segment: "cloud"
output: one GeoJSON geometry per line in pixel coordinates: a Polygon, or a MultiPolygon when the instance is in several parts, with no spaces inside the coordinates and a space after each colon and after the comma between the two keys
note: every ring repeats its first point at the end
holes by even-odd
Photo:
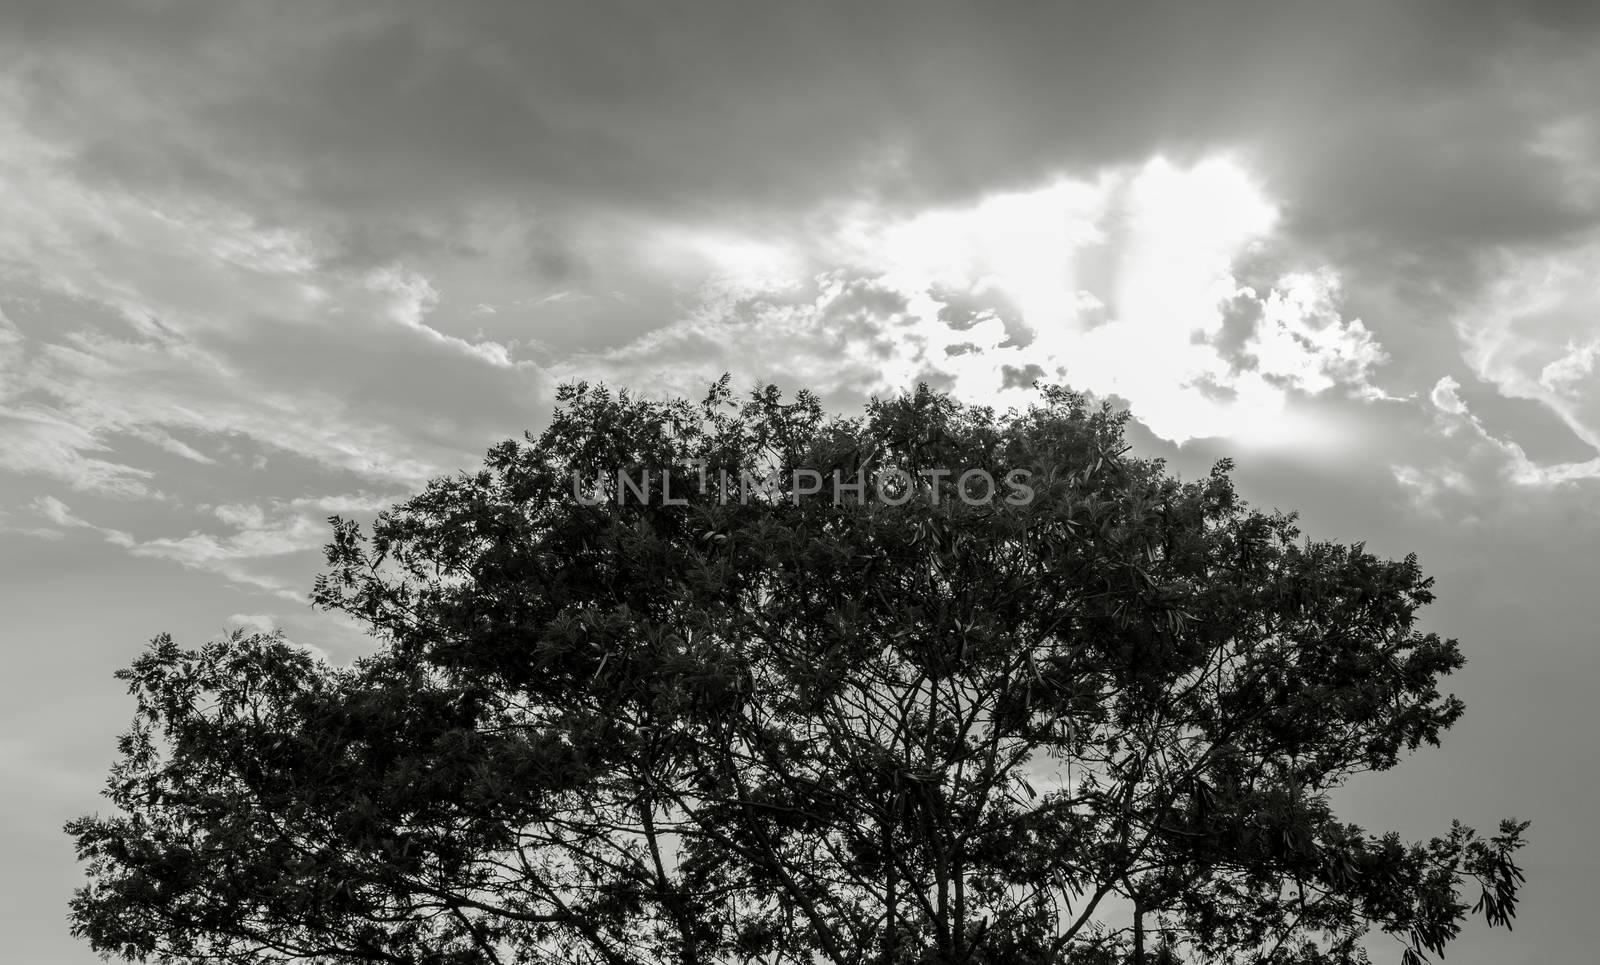
{"type": "Polygon", "coordinates": [[[1244,346],[1244,352],[1254,358],[1257,371],[1303,392],[1318,393],[1342,384],[1368,388],[1373,370],[1389,357],[1360,319],[1344,320],[1341,316],[1340,282],[1332,270],[1325,268],[1317,272],[1292,274],[1280,279],[1278,286],[1261,299],[1261,317],[1244,346]]]}
{"type": "Polygon", "coordinates": [[[320,661],[330,665],[338,665],[326,649],[294,639],[285,634],[278,618],[271,614],[257,614],[235,613],[226,618],[225,625],[229,633],[238,628],[248,634],[275,636],[283,642],[304,650],[320,661]]]}
{"type": "Polygon", "coordinates": [[[412,486],[532,421],[555,375],[599,372],[664,387],[723,370],[785,372],[858,393],[924,378],[995,400],[1020,399],[1027,372],[1131,400],[1165,439],[1219,432],[1267,445],[1330,435],[1295,399],[1324,393],[1370,395],[1387,358],[1386,392],[1423,391],[1439,375],[1419,362],[1456,348],[1437,313],[1469,303],[1481,281],[1473,248],[1565,236],[1591,222],[1596,112],[1586,96],[1600,63],[1585,47],[1596,20],[1560,6],[1483,7],[1466,16],[1424,5],[1281,11],[1174,4],[1153,20],[1105,7],[1036,7],[997,19],[954,4],[817,5],[777,15],[717,4],[619,32],[605,6],[488,4],[468,23],[407,3],[302,7],[293,15],[179,2],[88,15],[57,4],[13,4],[2,31],[0,260],[15,291],[54,295],[52,330],[0,325],[0,371],[12,374],[0,404],[36,417],[0,454],[0,465],[98,492],[158,493],[147,464],[110,447],[135,438],[199,466],[217,458],[208,441],[243,434],[265,452],[302,454],[332,471],[412,486]],[[1135,367],[1126,360],[1154,343],[1170,350],[1135,367]],[[655,373],[650,352],[678,368],[655,373]]]}
{"type": "Polygon", "coordinates": [[[130,542],[126,547],[132,555],[174,562],[189,568],[213,572],[236,584],[264,590],[276,597],[303,603],[307,596],[309,561],[304,557],[325,545],[329,534],[325,519],[331,514],[366,514],[388,506],[393,500],[367,493],[355,493],[323,497],[303,497],[290,500],[270,500],[260,503],[231,503],[211,507],[211,515],[224,526],[224,532],[197,529],[182,537],[164,536],[130,542]]]}
{"type": "Polygon", "coordinates": [[[109,451],[109,447],[98,440],[94,433],[50,407],[37,405],[8,406],[0,402],[0,469],[15,473],[37,473],[47,475],[81,490],[102,492],[131,497],[156,495],[147,482],[154,473],[102,458],[94,454],[109,451]]]}
{"type": "MultiPolygon", "coordinates": [[[[1136,12],[1110,5],[1029,5],[999,17],[961,3],[808,3],[803,10],[757,10],[736,2],[709,2],[667,17],[615,2],[482,3],[475,18],[441,18],[422,2],[285,3],[269,11],[184,0],[95,13],[38,0],[7,5],[11,87],[35,107],[29,123],[59,137],[84,180],[118,183],[137,193],[174,186],[272,212],[280,222],[321,223],[342,235],[355,259],[381,261],[460,240],[451,216],[486,203],[536,205],[560,223],[576,211],[642,211],[677,217],[709,206],[790,213],[843,197],[875,196],[909,209],[948,205],[992,188],[1026,185],[1065,165],[1081,171],[1138,160],[1162,150],[1203,152],[1248,141],[1313,218],[1382,225],[1386,231],[1489,230],[1500,213],[1503,231],[1560,216],[1562,173],[1587,149],[1583,100],[1595,20],[1574,4],[1376,4],[1349,11],[1313,4],[1273,10],[1249,2],[1153,3],[1136,12]]],[[[591,261],[557,229],[528,246],[529,263],[591,261]]]]}
{"type": "Polygon", "coordinates": [[[1567,354],[1545,366],[1540,372],[1539,385],[1556,395],[1571,398],[1580,395],[1585,387],[1585,382],[1594,372],[1597,362],[1600,358],[1600,339],[1579,345],[1569,343],[1567,354]]]}
{"type": "MultiPolygon", "coordinates": [[[[1445,511],[1440,507],[1441,498],[1446,495],[1470,496],[1474,488],[1467,476],[1457,468],[1446,466],[1427,469],[1401,464],[1393,467],[1394,479],[1412,494],[1415,505],[1434,516],[1443,516],[1445,511]]],[[[1451,516],[1457,522],[1471,521],[1475,517],[1451,516]]]]}
{"type": "Polygon", "coordinates": [[[1446,375],[1438,380],[1427,397],[1432,413],[1432,434],[1411,433],[1409,453],[1395,453],[1391,465],[1396,481],[1410,493],[1415,505],[1435,514],[1452,513],[1458,518],[1473,519],[1500,512],[1533,492],[1548,497],[1553,491],[1600,477],[1600,459],[1540,465],[1529,457],[1520,443],[1493,433],[1460,396],[1460,383],[1446,375]]]}
{"type": "MultiPolygon", "coordinates": [[[[34,499],[31,505],[33,511],[61,529],[88,529],[100,535],[108,542],[124,548],[130,548],[135,545],[134,538],[127,533],[117,529],[96,525],[77,516],[66,503],[53,496],[45,495],[34,499]]],[[[51,538],[60,538],[60,530],[36,534],[51,538]]]]}
{"type": "Polygon", "coordinates": [[[65,527],[90,527],[88,523],[74,516],[67,505],[56,498],[51,496],[43,496],[34,500],[33,507],[38,513],[57,525],[65,527]]]}
{"type": "Polygon", "coordinates": [[[1241,284],[1236,274],[1273,242],[1278,209],[1238,165],[1224,157],[1181,166],[1162,159],[1103,171],[1093,179],[1057,178],[1039,187],[904,217],[870,205],[852,205],[817,221],[830,229],[781,249],[774,240],[724,239],[716,250],[728,253],[681,320],[611,351],[553,364],[558,375],[605,375],[621,383],[686,393],[722,369],[848,395],[901,390],[924,380],[976,400],[1023,405],[1033,394],[1021,372],[1123,399],[1156,435],[1177,442],[1209,434],[1287,444],[1296,425],[1291,400],[1340,388],[1358,395],[1378,394],[1370,379],[1387,355],[1361,320],[1343,318],[1337,274],[1323,265],[1270,278],[1260,290],[1241,284]],[[1229,313],[1248,317],[1244,338],[1229,329],[1229,313]]]}
{"type": "Polygon", "coordinates": [[[276,617],[269,614],[248,614],[236,613],[227,617],[225,622],[230,628],[235,627],[242,628],[253,633],[270,634],[279,629],[279,623],[276,617]]]}
{"type": "Polygon", "coordinates": [[[83,491],[146,498],[161,495],[150,470],[113,448],[114,436],[132,437],[197,465],[216,462],[204,441],[232,434],[369,479],[414,485],[527,424],[530,403],[545,396],[546,383],[536,366],[514,360],[505,344],[441,332],[429,322],[438,295],[424,275],[398,264],[358,267],[328,266],[315,236],[292,228],[265,225],[246,211],[203,199],[158,200],[83,184],[62,168],[52,147],[32,136],[20,135],[0,149],[0,266],[9,287],[0,344],[0,470],[49,476],[83,491]]]}
{"type": "MultiPolygon", "coordinates": [[[[1600,450],[1600,381],[1591,377],[1600,347],[1600,285],[1594,280],[1600,265],[1600,233],[1590,233],[1562,246],[1528,246],[1500,251],[1492,261],[1492,282],[1479,299],[1465,307],[1457,321],[1467,361],[1481,378],[1496,385],[1504,395],[1539,401],[1556,413],[1569,429],[1593,449],[1600,450]]],[[[1549,469],[1560,478],[1588,474],[1600,461],[1584,461],[1549,469]]]]}
{"type": "Polygon", "coordinates": [[[1454,416],[1462,416],[1466,414],[1466,406],[1458,394],[1461,385],[1452,377],[1447,375],[1440,378],[1430,393],[1430,400],[1434,406],[1444,413],[1454,416]]]}
{"type": "Polygon", "coordinates": [[[61,530],[88,530],[132,556],[175,563],[190,569],[209,572],[239,586],[263,591],[276,598],[305,603],[308,583],[306,575],[314,565],[306,556],[324,545],[329,535],[325,520],[330,514],[365,515],[389,506],[393,499],[362,492],[327,496],[210,506],[209,515],[221,525],[195,529],[183,536],[138,537],[126,531],[82,518],[60,499],[48,495],[34,498],[30,508],[57,528],[49,530],[21,530],[43,538],[60,539],[61,530]]]}
{"type": "Polygon", "coordinates": [[[129,553],[217,573],[231,582],[298,599],[288,568],[322,538],[307,489],[395,494],[478,459],[484,446],[538,422],[555,380],[598,376],[639,388],[691,393],[722,372],[820,388],[836,405],[925,381],[998,406],[1026,403],[1034,381],[1061,381],[1128,404],[1156,439],[1180,443],[1221,436],[1242,449],[1294,451],[1309,460],[1389,442],[1378,421],[1405,407],[1410,427],[1439,437],[1390,458],[1404,484],[1440,500],[1510,484],[1553,486],[1597,473],[1591,459],[1535,464],[1519,440],[1490,433],[1435,364],[1464,347],[1470,371],[1510,396],[1538,400],[1592,447],[1600,438],[1594,329],[1594,107],[1582,96],[1600,61],[1528,26],[1554,19],[1575,38],[1596,25],[1545,14],[1498,14],[1471,25],[1417,10],[1231,18],[1182,8],[1157,31],[1136,32],[1110,11],[1037,11],[996,22],[953,7],[816,9],[752,24],[740,10],[689,15],[617,37],[589,8],[551,9],[533,34],[520,7],[487,7],[482,23],[449,23],[403,4],[306,9],[310,20],[176,4],[84,18],[52,5],[25,13],[39,45],[0,42],[0,241],[0,472],[69,486],[78,498],[161,503],[160,527],[110,503],[85,512],[91,528],[129,553]],[[227,54],[191,61],[168,56],[178,41],[227,54]],[[582,39],[604,35],[614,55],[595,61],[582,39]]]}

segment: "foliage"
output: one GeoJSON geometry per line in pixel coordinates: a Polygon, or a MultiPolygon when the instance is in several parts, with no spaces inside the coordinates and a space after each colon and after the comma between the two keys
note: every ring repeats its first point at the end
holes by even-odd
{"type": "Polygon", "coordinates": [[[1381,560],[1358,546],[1302,541],[1291,515],[1253,511],[1234,494],[1227,463],[1189,483],[1127,452],[1123,415],[1056,388],[1026,412],[998,415],[928,390],[870,404],[860,419],[829,418],[810,394],[786,401],[770,387],[736,401],[723,379],[702,403],[651,401],[582,384],[566,387],[547,431],[493,448],[482,471],[438,480],[364,529],[336,517],[315,602],[363,621],[381,641],[375,653],[344,668],[327,667],[279,638],[238,636],[188,652],[163,637],[124,672],[139,709],[107,787],[117,814],[69,824],[91,878],[72,903],[73,929],[105,954],[167,961],[469,963],[863,963],[1360,962],[1370,927],[1401,938],[1409,961],[1440,954],[1471,912],[1509,925],[1522,876],[1513,860],[1525,825],[1509,821],[1487,839],[1459,825],[1421,845],[1339,821],[1329,795],[1354,773],[1385,769],[1450,726],[1463,710],[1437,683],[1463,663],[1456,643],[1414,629],[1431,587],[1414,558],[1381,560]],[[812,468],[826,475],[894,467],[932,481],[902,505],[797,497],[792,479],[750,499],[730,498],[721,474],[812,468]],[[962,501],[937,469],[1030,470],[1031,501],[962,501]],[[617,468],[670,468],[676,504],[615,498],[617,468]],[[603,498],[575,498],[575,474],[603,498]]]}

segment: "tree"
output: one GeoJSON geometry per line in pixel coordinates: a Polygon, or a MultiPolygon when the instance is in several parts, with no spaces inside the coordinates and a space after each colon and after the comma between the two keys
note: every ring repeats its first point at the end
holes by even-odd
{"type": "Polygon", "coordinates": [[[1053,387],[1029,411],[999,415],[928,390],[869,405],[859,419],[828,418],[814,396],[763,389],[738,402],[722,379],[699,405],[568,385],[547,431],[493,448],[482,471],[438,480],[364,529],[336,516],[314,602],[364,622],[380,645],[350,667],[328,667],[280,638],[239,635],[187,652],[164,636],[122,673],[139,707],[107,786],[118,813],[69,824],[91,879],[72,901],[73,929],[104,954],[182,962],[603,963],[1323,963],[1365,962],[1362,939],[1373,927],[1401,939],[1407,965],[1441,953],[1470,913],[1509,926],[1523,877],[1514,860],[1526,824],[1508,821],[1487,839],[1460,825],[1421,845],[1338,821],[1329,794],[1355,772],[1385,769],[1450,727],[1464,708],[1437,683],[1463,663],[1456,643],[1414,628],[1431,588],[1414,557],[1384,561],[1357,546],[1301,541],[1292,516],[1251,510],[1234,493],[1227,462],[1187,483],[1127,451],[1123,414],[1053,387]]]}

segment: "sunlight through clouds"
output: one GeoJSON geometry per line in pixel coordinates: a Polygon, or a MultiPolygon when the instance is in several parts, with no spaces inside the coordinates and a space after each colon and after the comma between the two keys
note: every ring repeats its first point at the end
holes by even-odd
{"type": "Polygon", "coordinates": [[[1341,317],[1338,275],[1325,266],[1307,265],[1259,292],[1234,277],[1239,264],[1272,243],[1279,210],[1238,163],[1221,156],[1184,167],[1159,157],[1140,165],[1108,169],[1091,179],[1061,178],[1032,190],[992,194],[970,204],[906,214],[860,203],[812,220],[825,228],[778,241],[693,232],[681,236],[712,268],[697,303],[679,323],[611,351],[556,367],[685,392],[713,366],[811,380],[844,392],[892,392],[926,380],[999,405],[1026,404],[1034,380],[1057,381],[1124,400],[1151,431],[1174,442],[1217,435],[1253,445],[1286,446],[1337,442],[1314,417],[1293,410],[1292,398],[1344,387],[1359,395],[1378,394],[1368,380],[1387,355],[1361,322],[1341,317]],[[1230,310],[1251,327],[1246,338],[1229,340],[1230,310]]]}

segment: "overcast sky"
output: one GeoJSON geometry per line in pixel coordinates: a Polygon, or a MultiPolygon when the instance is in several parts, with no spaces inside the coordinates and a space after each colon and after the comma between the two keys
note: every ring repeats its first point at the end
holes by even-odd
{"type": "Polygon", "coordinates": [[[1600,3],[697,3],[77,3],[0,0],[0,606],[7,638],[0,688],[0,930],[12,959],[40,965],[94,961],[65,935],[64,902],[79,876],[60,822],[90,809],[132,705],[110,675],[162,630],[193,646],[236,625],[273,626],[341,661],[369,646],[357,631],[306,606],[330,512],[364,515],[547,419],[557,383],[587,377],[655,392],[699,392],[715,375],[813,388],[838,408],[925,381],[971,400],[1022,406],[1035,379],[1065,382],[1132,407],[1138,449],[1192,475],[1230,454],[1243,492],[1261,506],[1300,510],[1308,533],[1419,556],[1440,583],[1427,627],[1459,637],[1470,664],[1451,682],[1469,710],[1445,744],[1349,791],[1348,815],[1417,837],[1510,814],[1533,820],[1525,908],[1516,933],[1470,931],[1448,959],[1461,965],[1578,962],[1593,954],[1591,896],[1600,871],[1594,707],[1600,486],[1600,3]]]}

